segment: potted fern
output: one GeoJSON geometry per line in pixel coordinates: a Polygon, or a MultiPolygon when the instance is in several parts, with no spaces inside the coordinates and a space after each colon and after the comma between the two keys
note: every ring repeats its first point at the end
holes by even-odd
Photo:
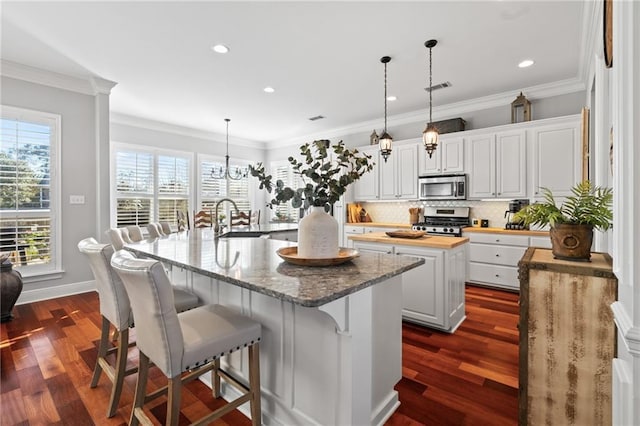
{"type": "Polygon", "coordinates": [[[582,261],[589,261],[593,236],[593,230],[608,231],[612,226],[613,213],[612,208],[613,193],[611,188],[594,187],[590,181],[586,180],[575,185],[571,190],[573,195],[566,197],[565,201],[558,207],[551,190],[542,187],[543,201],[528,206],[514,215],[514,221],[520,221],[528,225],[550,226],[550,234],[553,254],[555,258],[567,260],[582,261]]]}
{"type": "Polygon", "coordinates": [[[347,186],[353,183],[366,173],[372,170],[374,164],[370,156],[355,149],[351,150],[347,149],[342,141],[332,146],[329,140],[317,140],[312,143],[306,143],[300,147],[301,160],[289,156],[288,160],[294,173],[300,176],[304,186],[295,189],[284,185],[283,180],[277,180],[274,184],[272,175],[267,175],[263,163],[249,167],[250,173],[260,181],[260,189],[266,189],[269,193],[274,192],[274,198],[269,202],[268,207],[291,201],[293,208],[302,207],[310,211],[298,224],[298,241],[297,256],[306,259],[334,258],[338,256],[338,225],[335,219],[327,213],[332,205],[345,193],[347,186]]]}

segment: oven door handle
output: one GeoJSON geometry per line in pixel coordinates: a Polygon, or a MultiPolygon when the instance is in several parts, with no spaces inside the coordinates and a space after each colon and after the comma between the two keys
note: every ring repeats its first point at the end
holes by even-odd
{"type": "Polygon", "coordinates": [[[454,198],[457,198],[458,194],[458,186],[457,182],[454,182],[453,185],[454,188],[453,195],[454,198]]]}

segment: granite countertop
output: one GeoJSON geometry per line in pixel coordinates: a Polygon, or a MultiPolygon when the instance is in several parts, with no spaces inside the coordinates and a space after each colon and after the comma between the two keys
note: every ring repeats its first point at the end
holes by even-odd
{"type": "Polygon", "coordinates": [[[125,248],[139,255],[156,259],[216,279],[273,297],[307,307],[314,307],[322,305],[388,279],[423,264],[424,260],[419,258],[371,253],[362,253],[353,260],[337,266],[318,267],[298,266],[286,263],[277,255],[276,250],[283,247],[295,246],[295,243],[259,238],[222,238],[214,239],[212,229],[204,228],[169,235],[169,236],[126,245],[125,248]]]}
{"type": "Polygon", "coordinates": [[[465,237],[449,237],[433,235],[426,235],[422,237],[413,239],[405,238],[390,237],[383,232],[372,233],[359,235],[350,235],[349,238],[354,241],[371,242],[389,244],[406,245],[431,248],[435,248],[450,249],[466,243],[470,240],[465,237]]]}
{"type": "Polygon", "coordinates": [[[549,237],[549,231],[531,230],[509,230],[502,228],[493,228],[489,227],[485,228],[479,227],[466,227],[461,230],[465,233],[487,233],[508,234],[513,235],[536,236],[549,237]]]}

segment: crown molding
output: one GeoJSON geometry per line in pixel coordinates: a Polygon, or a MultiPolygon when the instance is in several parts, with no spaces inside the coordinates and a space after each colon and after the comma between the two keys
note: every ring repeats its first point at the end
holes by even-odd
{"type": "MultiPolygon", "coordinates": [[[[226,135],[177,125],[143,118],[115,112],[111,111],[110,116],[110,120],[111,124],[115,124],[134,127],[148,130],[161,132],[207,140],[211,140],[221,143],[226,143],[226,135]]],[[[263,150],[267,148],[263,142],[229,136],[229,143],[236,146],[241,146],[263,150]]]]}
{"type": "Polygon", "coordinates": [[[83,78],[71,76],[10,61],[0,59],[0,75],[15,79],[79,93],[94,96],[98,94],[109,94],[111,89],[118,83],[95,76],[83,78]]]}
{"type": "MultiPolygon", "coordinates": [[[[520,92],[526,93],[528,99],[533,100],[568,94],[586,90],[586,86],[583,80],[575,78],[554,82],[520,89],[439,106],[433,107],[433,119],[438,120],[457,115],[509,105],[520,92]]],[[[380,124],[381,118],[358,123],[329,130],[279,141],[270,141],[266,143],[266,149],[272,149],[293,146],[310,140],[334,138],[362,132],[368,132],[380,124]]],[[[425,108],[419,110],[387,117],[388,127],[397,126],[421,122],[424,123],[429,111],[425,108]]]]}

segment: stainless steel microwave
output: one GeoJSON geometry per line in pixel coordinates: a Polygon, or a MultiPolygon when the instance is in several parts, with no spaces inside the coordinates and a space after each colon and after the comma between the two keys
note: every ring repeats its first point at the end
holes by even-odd
{"type": "Polygon", "coordinates": [[[423,176],[418,177],[419,196],[420,200],[465,200],[467,196],[466,174],[456,174],[454,175],[445,175],[423,176]]]}

